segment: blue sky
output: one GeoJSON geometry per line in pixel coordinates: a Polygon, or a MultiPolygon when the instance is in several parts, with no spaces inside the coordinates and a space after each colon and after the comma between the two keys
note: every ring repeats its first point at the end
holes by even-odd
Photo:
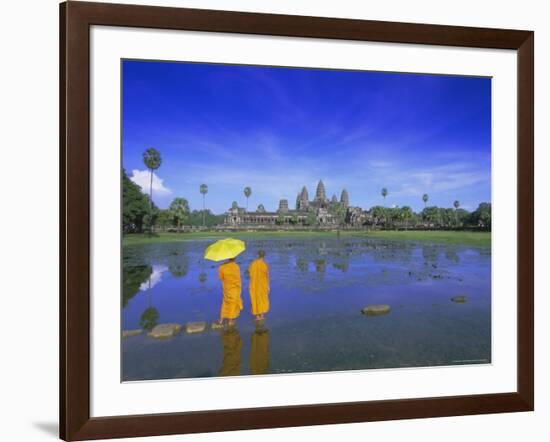
{"type": "Polygon", "coordinates": [[[329,197],[346,187],[352,205],[366,208],[383,203],[380,191],[383,186],[389,190],[386,206],[407,205],[418,211],[423,207],[422,194],[429,193],[429,205],[450,207],[457,198],[465,209],[474,210],[480,202],[491,200],[491,82],[490,78],[225,65],[140,61],[124,60],[123,68],[123,166],[134,181],[148,187],[148,176],[142,161],[142,152],[152,146],[161,152],[163,164],[156,172],[153,188],[155,203],[164,209],[176,195],[186,198],[192,209],[201,209],[200,183],[208,184],[207,207],[222,214],[234,200],[245,206],[244,187],[251,186],[250,210],[262,202],[267,210],[276,210],[280,198],[287,198],[292,208],[301,186],[306,185],[312,200],[318,180],[323,179],[329,197]]]}

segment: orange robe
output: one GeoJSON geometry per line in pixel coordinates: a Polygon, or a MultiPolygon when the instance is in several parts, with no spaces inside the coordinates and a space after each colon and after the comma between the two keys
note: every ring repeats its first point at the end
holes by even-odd
{"type": "Polygon", "coordinates": [[[223,298],[220,315],[220,318],[234,319],[238,317],[243,307],[241,295],[241,278],[239,266],[234,262],[227,262],[219,267],[218,276],[222,283],[223,293],[223,298]]]}
{"type": "Polygon", "coordinates": [[[249,267],[250,282],[249,287],[252,314],[257,315],[263,314],[269,311],[269,297],[268,297],[270,288],[269,285],[269,268],[263,259],[260,258],[253,261],[249,267]]]}

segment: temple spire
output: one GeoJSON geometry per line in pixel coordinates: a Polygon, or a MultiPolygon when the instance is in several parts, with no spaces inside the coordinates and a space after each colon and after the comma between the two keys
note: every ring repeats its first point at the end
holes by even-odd
{"type": "Polygon", "coordinates": [[[349,197],[348,193],[346,189],[343,189],[341,195],[340,202],[343,203],[344,207],[349,207],[349,197]]]}
{"type": "Polygon", "coordinates": [[[315,201],[325,201],[327,200],[324,183],[323,182],[321,179],[317,185],[315,201]]]}
{"type": "Polygon", "coordinates": [[[309,204],[309,197],[307,189],[304,185],[303,187],[297,198],[297,210],[304,211],[308,210],[309,204]]]}

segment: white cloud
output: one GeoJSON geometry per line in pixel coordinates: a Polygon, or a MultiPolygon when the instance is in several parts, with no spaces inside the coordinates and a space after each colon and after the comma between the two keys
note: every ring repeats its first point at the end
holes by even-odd
{"type": "MultiPolygon", "coordinates": [[[[150,170],[141,170],[133,169],[131,177],[130,175],[130,180],[141,187],[143,192],[148,194],[150,189],[151,181],[150,170]]],[[[168,195],[172,193],[170,189],[164,186],[163,180],[154,173],[153,174],[152,185],[153,193],[159,195],[168,195]]]]}
{"type": "Polygon", "coordinates": [[[164,265],[153,265],[151,274],[149,278],[140,285],[140,291],[146,291],[153,288],[156,285],[162,280],[162,276],[165,271],[168,270],[168,267],[164,265]]]}

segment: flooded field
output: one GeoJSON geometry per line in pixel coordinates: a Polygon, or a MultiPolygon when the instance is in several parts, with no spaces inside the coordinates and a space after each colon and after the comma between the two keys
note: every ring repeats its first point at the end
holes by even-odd
{"type": "Polygon", "coordinates": [[[125,246],[123,250],[122,330],[146,329],[143,333],[122,338],[122,381],[239,375],[472,364],[491,363],[491,258],[490,247],[420,243],[351,237],[309,238],[244,238],[248,249],[237,259],[242,275],[244,308],[235,328],[213,331],[210,326],[218,317],[222,294],[217,274],[218,264],[202,258],[204,250],[213,240],[204,240],[125,246]],[[265,250],[271,278],[270,309],[264,324],[257,326],[251,313],[246,270],[260,248],[265,250]],[[183,331],[168,339],[153,339],[145,331],[160,323],[185,323],[205,320],[208,326],[203,333],[189,334],[183,331]],[[389,313],[377,316],[362,315],[361,310],[372,303],[390,305],[389,313]]]}

